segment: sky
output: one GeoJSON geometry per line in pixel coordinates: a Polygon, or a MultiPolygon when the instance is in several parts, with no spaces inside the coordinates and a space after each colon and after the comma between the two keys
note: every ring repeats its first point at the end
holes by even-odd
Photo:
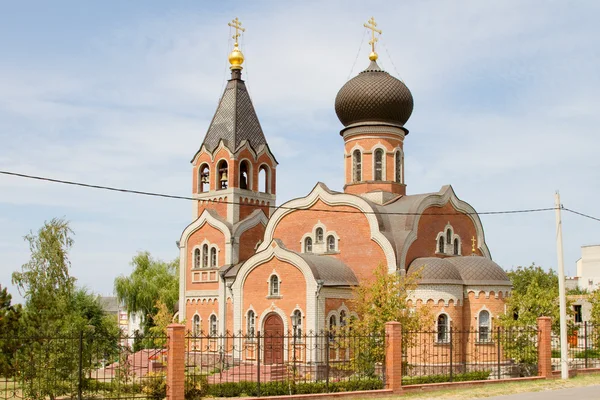
{"type": "MultiPolygon", "coordinates": [[[[277,204],[306,195],[319,180],[335,190],[343,190],[343,143],[333,103],[337,92],[347,80],[368,66],[369,41],[363,24],[373,15],[383,33],[379,43],[380,65],[409,86],[416,105],[407,125],[405,172],[408,194],[435,192],[447,183],[478,212],[553,207],[555,190],[560,190],[563,206],[600,218],[600,159],[599,155],[600,97],[600,3],[596,1],[511,0],[495,1],[237,1],[133,1],[107,0],[100,2],[23,0],[0,3],[0,169],[61,179],[186,196],[191,194],[191,159],[200,146],[228,77],[227,56],[233,46],[228,22],[238,16],[246,30],[239,43],[246,59],[243,73],[269,145],[278,160],[277,204]]],[[[179,256],[176,243],[183,229],[193,220],[190,201],[154,198],[73,187],[0,175],[0,281],[19,302],[20,296],[11,282],[11,274],[30,258],[24,236],[54,217],[66,218],[75,232],[71,272],[82,286],[102,295],[112,295],[114,277],[131,273],[130,259],[139,251],[148,251],[158,259],[171,260],[179,256]]],[[[533,262],[549,269],[557,266],[555,212],[481,216],[492,258],[507,270],[533,262]]],[[[574,274],[581,245],[600,244],[600,222],[563,212],[564,257],[567,274],[574,274]]]]}

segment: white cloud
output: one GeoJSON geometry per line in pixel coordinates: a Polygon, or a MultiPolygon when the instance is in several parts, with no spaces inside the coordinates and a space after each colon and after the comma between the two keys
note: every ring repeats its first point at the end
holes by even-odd
{"type": "MultiPolygon", "coordinates": [[[[579,8],[558,2],[377,2],[367,5],[335,1],[323,3],[266,3],[257,8],[240,8],[239,16],[247,30],[241,43],[247,61],[244,75],[271,147],[278,159],[278,202],[303,195],[319,180],[340,191],[343,184],[342,143],[333,108],[335,96],[353,65],[363,33],[361,26],[376,8],[378,22],[384,33],[379,51],[381,64],[394,75],[397,69],[415,96],[415,111],[407,126],[412,132],[406,139],[408,192],[435,192],[442,184],[453,183],[460,196],[482,210],[549,205],[554,188],[562,189],[565,203],[597,215],[591,200],[599,197],[597,152],[600,96],[598,33],[593,17],[600,6],[594,2],[579,3],[579,8]]],[[[189,195],[191,186],[189,160],[201,143],[227,78],[226,56],[229,51],[226,22],[232,18],[228,10],[193,9],[133,16],[112,30],[99,30],[82,41],[87,45],[77,57],[37,58],[34,51],[25,62],[15,57],[0,66],[0,169],[138,189],[189,195]]],[[[167,258],[177,256],[173,243],[192,216],[188,202],[156,200],[0,177],[3,241],[19,251],[4,259],[13,270],[27,254],[18,241],[37,222],[62,214],[72,220],[79,237],[74,260],[80,280],[108,288],[116,272],[123,269],[136,250],[148,249],[167,258]],[[29,212],[37,218],[22,218],[29,212]]],[[[555,265],[551,216],[484,217],[488,241],[496,259],[507,266],[534,261],[547,265],[555,265]]],[[[565,222],[566,264],[576,261],[580,246],[598,235],[598,224],[570,217],[565,222]]],[[[366,38],[352,74],[366,68],[368,52],[366,38]]]]}

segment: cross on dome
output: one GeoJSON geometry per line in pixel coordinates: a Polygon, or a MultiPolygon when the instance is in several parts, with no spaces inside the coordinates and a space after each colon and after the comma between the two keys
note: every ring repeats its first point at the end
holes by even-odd
{"type": "Polygon", "coordinates": [[[377,24],[374,19],[374,17],[371,17],[368,21],[367,23],[363,24],[366,28],[371,30],[372,32],[371,33],[372,37],[370,41],[369,40],[369,44],[371,44],[372,50],[371,55],[370,53],[369,58],[372,62],[373,61],[377,60],[378,56],[376,52],[375,51],[375,45],[379,38],[375,37],[375,33],[382,34],[382,30],[376,29],[377,25],[377,24]]]}

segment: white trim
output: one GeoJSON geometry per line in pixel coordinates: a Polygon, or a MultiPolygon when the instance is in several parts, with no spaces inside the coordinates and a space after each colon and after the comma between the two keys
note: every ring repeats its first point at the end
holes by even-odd
{"type": "Polygon", "coordinates": [[[492,313],[488,307],[484,304],[483,304],[477,312],[474,318],[476,322],[476,329],[475,329],[478,333],[477,341],[481,343],[487,343],[492,341],[493,328],[492,323],[493,320],[492,313]],[[484,341],[480,340],[480,336],[479,338],[480,332],[480,324],[479,317],[481,313],[481,312],[486,311],[488,314],[488,339],[484,341]]]}
{"type": "Polygon", "coordinates": [[[207,193],[211,191],[211,179],[213,174],[211,172],[212,168],[209,162],[204,161],[200,163],[200,165],[196,168],[197,176],[197,187],[196,189],[197,193],[207,193]],[[205,164],[208,167],[209,173],[208,191],[202,191],[201,188],[202,183],[201,182],[201,174],[202,168],[205,164]]]}
{"type": "Polygon", "coordinates": [[[386,181],[386,162],[388,151],[382,143],[378,143],[373,146],[371,150],[372,158],[372,181],[381,182],[386,181]],[[376,180],[376,174],[375,163],[376,165],[375,152],[378,150],[382,150],[383,154],[382,155],[382,173],[381,180],[376,180]]]}
{"type": "Polygon", "coordinates": [[[272,194],[272,186],[271,182],[272,178],[272,174],[271,167],[266,163],[262,162],[262,163],[258,165],[257,172],[257,183],[258,183],[256,192],[261,193],[272,194]],[[260,191],[261,180],[260,173],[263,166],[265,167],[266,183],[265,187],[265,191],[263,192],[260,191]]]}
{"type": "Polygon", "coordinates": [[[293,200],[285,203],[274,212],[270,219],[265,229],[264,242],[259,246],[259,251],[263,251],[269,246],[272,241],[276,227],[283,218],[297,209],[307,209],[311,207],[320,200],[328,206],[342,205],[354,207],[363,212],[369,224],[371,236],[370,239],[374,240],[381,248],[384,254],[389,273],[396,271],[396,257],[394,248],[390,242],[381,232],[379,228],[379,222],[373,208],[364,200],[358,196],[344,193],[333,193],[322,183],[318,183],[312,191],[305,197],[293,200]]]}
{"type": "MultiPolygon", "coordinates": [[[[232,286],[232,290],[237,294],[234,297],[234,331],[239,331],[242,322],[241,313],[244,300],[249,302],[249,299],[244,299],[244,285],[249,274],[256,268],[274,258],[286,262],[295,267],[301,272],[305,280],[306,290],[306,310],[309,311],[306,315],[306,327],[312,329],[315,325],[315,316],[309,310],[316,310],[316,298],[315,293],[317,289],[317,284],[310,268],[302,258],[297,254],[279,246],[277,242],[272,241],[265,244],[265,249],[261,250],[247,260],[241,267],[237,274],[232,286]]],[[[302,284],[300,281],[296,284],[302,284]]]]}
{"type": "Polygon", "coordinates": [[[254,191],[252,186],[253,182],[253,162],[247,158],[243,158],[239,160],[238,161],[238,182],[241,183],[241,166],[244,161],[246,161],[249,167],[249,170],[247,171],[248,177],[247,187],[246,189],[242,189],[240,184],[238,184],[238,187],[243,190],[247,190],[254,191]]]}
{"type": "Polygon", "coordinates": [[[222,157],[215,162],[215,192],[219,192],[230,188],[231,176],[230,177],[231,170],[229,163],[230,164],[231,159],[226,159],[222,157]],[[219,164],[224,160],[227,165],[227,188],[221,188],[220,178],[219,173],[219,164]]]}
{"type": "MultiPolygon", "coordinates": [[[[416,214],[412,220],[412,227],[404,242],[402,248],[402,252],[399,256],[399,270],[406,270],[406,259],[408,251],[413,243],[417,240],[417,232],[420,218],[423,212],[428,208],[433,206],[437,206],[441,207],[450,202],[457,211],[462,212],[471,219],[477,233],[478,247],[482,252],[484,257],[491,259],[491,255],[485,241],[482,223],[473,207],[467,203],[459,199],[454,192],[451,186],[444,186],[439,192],[428,196],[423,199],[414,210],[408,210],[416,214]]],[[[407,225],[410,225],[410,218],[408,218],[407,225]]]]}

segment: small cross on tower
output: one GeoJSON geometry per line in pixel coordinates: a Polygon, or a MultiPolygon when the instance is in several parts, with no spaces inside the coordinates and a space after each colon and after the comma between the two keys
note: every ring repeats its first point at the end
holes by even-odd
{"type": "Polygon", "coordinates": [[[473,236],[472,239],[472,253],[475,254],[476,250],[476,242],[477,242],[475,238],[475,236],[473,236]]]}
{"type": "Polygon", "coordinates": [[[372,32],[372,37],[369,43],[372,47],[372,51],[369,57],[370,60],[375,61],[378,57],[377,53],[375,51],[375,44],[378,40],[379,39],[375,37],[375,33],[382,34],[382,30],[376,29],[377,24],[374,19],[374,17],[371,17],[368,21],[368,22],[364,24],[364,27],[371,30],[372,32]]]}
{"type": "Polygon", "coordinates": [[[237,46],[238,38],[242,34],[238,31],[245,32],[245,28],[241,28],[242,23],[239,20],[237,16],[232,22],[228,23],[228,27],[229,26],[235,29],[235,33],[232,37],[235,41],[235,46],[237,46]]]}

